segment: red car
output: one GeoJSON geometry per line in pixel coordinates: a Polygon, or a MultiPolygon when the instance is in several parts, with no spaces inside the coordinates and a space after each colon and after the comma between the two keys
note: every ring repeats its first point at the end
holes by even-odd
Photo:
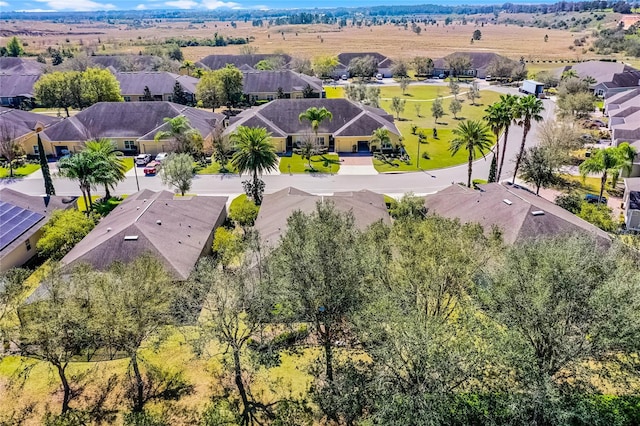
{"type": "Polygon", "coordinates": [[[153,161],[149,163],[148,163],[146,167],[144,169],[144,174],[147,175],[155,175],[159,170],[161,166],[161,163],[157,161],[153,161]]]}

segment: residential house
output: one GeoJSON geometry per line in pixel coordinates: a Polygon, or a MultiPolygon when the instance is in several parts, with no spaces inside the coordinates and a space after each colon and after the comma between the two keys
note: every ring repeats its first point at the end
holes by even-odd
{"type": "MultiPolygon", "coordinates": [[[[640,88],[634,88],[612,94],[605,98],[605,112],[608,117],[608,124],[611,134],[612,145],[617,146],[626,141],[640,152],[640,88]]],[[[635,159],[629,176],[640,176],[640,153],[635,159]]]]}
{"type": "Polygon", "coordinates": [[[452,71],[449,65],[450,60],[458,56],[465,56],[469,57],[471,65],[469,69],[464,70],[458,75],[468,77],[472,77],[484,79],[490,74],[490,69],[493,63],[499,60],[512,61],[512,60],[496,53],[492,52],[475,52],[455,52],[445,57],[434,60],[434,64],[433,75],[438,76],[443,74],[447,77],[452,71]]]}
{"type": "Polygon", "coordinates": [[[18,108],[24,105],[31,107],[35,104],[34,87],[35,82],[39,80],[42,74],[4,73],[0,73],[0,106],[7,107],[18,108]]]}
{"type": "Polygon", "coordinates": [[[635,106],[640,105],[640,87],[638,88],[634,88],[611,94],[611,95],[605,98],[604,103],[604,111],[606,115],[616,110],[623,109],[629,106],[635,106]]]}
{"type": "Polygon", "coordinates": [[[624,180],[625,190],[623,198],[623,204],[625,224],[627,230],[640,232],[640,178],[628,178],[624,180]]]}
{"type": "Polygon", "coordinates": [[[311,107],[325,108],[332,113],[333,119],[322,121],[319,126],[317,144],[327,147],[330,151],[343,152],[369,152],[379,147],[371,144],[373,130],[380,128],[389,129],[391,144],[395,145],[399,142],[401,135],[394,122],[394,118],[384,110],[370,107],[345,99],[278,99],[264,105],[246,110],[233,118],[223,133],[223,137],[228,137],[241,125],[249,127],[265,127],[271,134],[273,144],[278,152],[284,152],[291,151],[295,145],[307,141],[315,136],[308,121],[299,121],[299,115],[311,107]]]}
{"type": "Polygon", "coordinates": [[[180,84],[186,96],[187,100],[190,104],[195,104],[195,100],[196,87],[199,81],[197,78],[185,75],[181,75],[168,72],[154,71],[141,71],[137,72],[118,72],[115,75],[120,85],[120,90],[125,102],[135,102],[144,100],[145,90],[147,87],[154,101],[166,101],[173,102],[174,89],[176,82],[180,84]]]}
{"type": "Polygon", "coordinates": [[[621,62],[597,61],[593,60],[579,63],[561,68],[555,72],[559,77],[564,72],[571,70],[575,71],[579,78],[591,78],[596,82],[589,85],[597,96],[607,97],[616,93],[640,86],[640,71],[632,67],[621,62]]]}
{"type": "Polygon", "coordinates": [[[488,235],[498,229],[505,243],[510,244],[520,241],[542,237],[580,233],[591,235],[604,244],[611,240],[608,234],[557,205],[524,189],[514,186],[505,186],[498,183],[480,185],[478,190],[455,184],[425,198],[425,205],[429,214],[434,214],[453,219],[458,219],[463,223],[479,223],[488,235]]]}
{"type": "MultiPolygon", "coordinates": [[[[157,133],[169,129],[169,124],[164,122],[164,118],[186,117],[194,129],[198,130],[203,137],[205,145],[211,142],[215,127],[225,119],[224,115],[168,102],[105,102],[95,104],[73,116],[47,128],[41,134],[46,153],[58,157],[65,151],[75,152],[81,150],[85,141],[94,138],[108,138],[115,142],[118,149],[128,154],[145,153],[154,154],[169,150],[170,142],[165,140],[155,142],[154,138],[157,133]]],[[[31,147],[24,147],[29,154],[31,147]]]]}
{"type": "Polygon", "coordinates": [[[324,98],[326,95],[319,79],[289,70],[269,71],[253,71],[243,71],[243,91],[248,100],[252,104],[259,100],[271,100],[278,99],[279,91],[282,90],[281,97],[288,99],[301,99],[307,87],[311,88],[311,94],[310,98],[324,98]]]}
{"type": "Polygon", "coordinates": [[[224,54],[222,55],[210,55],[202,59],[196,63],[196,66],[208,70],[215,70],[223,68],[228,64],[236,67],[243,71],[255,70],[258,63],[264,60],[282,64],[282,68],[288,68],[289,64],[292,60],[291,56],[284,54],[250,54],[236,55],[224,54]]]}
{"type": "Polygon", "coordinates": [[[58,122],[62,119],[43,114],[39,114],[21,110],[0,107],[0,136],[10,138],[19,142],[25,153],[38,156],[37,134],[58,122]]]}
{"type": "Polygon", "coordinates": [[[158,258],[175,280],[182,281],[187,279],[200,257],[211,253],[214,231],[226,220],[226,207],[227,197],[201,196],[192,196],[179,197],[168,191],[158,191],[144,190],[130,196],[110,213],[81,241],[61,260],[64,268],[70,268],[80,264],[88,264],[98,270],[107,270],[114,261],[127,263],[148,252],[158,258]]]}
{"type": "Polygon", "coordinates": [[[25,264],[36,254],[36,245],[43,233],[42,229],[49,220],[54,211],[75,208],[76,197],[44,196],[30,196],[6,187],[0,190],[0,272],[4,272],[14,267],[19,267],[25,264]]]}
{"type": "MultiPolygon", "coordinates": [[[[163,64],[166,65],[167,60],[153,55],[96,55],[92,56],[89,56],[89,62],[93,65],[114,70],[118,72],[147,71],[157,71],[163,64]]],[[[169,61],[173,64],[175,69],[179,68],[180,64],[178,61],[169,61]]]]}
{"type": "Polygon", "coordinates": [[[360,58],[369,56],[374,58],[377,64],[377,73],[381,74],[383,77],[388,78],[392,77],[392,72],[393,60],[377,52],[360,52],[356,53],[341,53],[337,56],[338,64],[333,74],[336,79],[344,75],[350,76],[348,69],[351,61],[356,58],[360,58]]]}
{"type": "Polygon", "coordinates": [[[33,59],[28,59],[20,57],[0,57],[0,73],[9,74],[18,74],[39,75],[44,73],[46,65],[33,59]]]}
{"type": "Polygon", "coordinates": [[[351,192],[338,192],[330,196],[318,196],[293,188],[289,187],[270,194],[265,194],[254,227],[259,234],[262,242],[269,247],[273,247],[277,245],[287,229],[287,220],[294,212],[299,211],[309,214],[316,210],[317,203],[332,203],[338,211],[353,213],[356,228],[363,229],[376,222],[380,221],[386,224],[390,224],[391,220],[387,210],[383,195],[366,190],[351,192]]]}

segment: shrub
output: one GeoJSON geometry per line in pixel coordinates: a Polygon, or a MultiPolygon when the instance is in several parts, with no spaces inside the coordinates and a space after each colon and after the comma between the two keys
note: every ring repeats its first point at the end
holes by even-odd
{"type": "Polygon", "coordinates": [[[245,229],[253,225],[258,214],[259,208],[253,201],[245,197],[241,200],[231,204],[229,216],[235,223],[245,229]]]}
{"type": "Polygon", "coordinates": [[[37,243],[37,251],[41,256],[55,260],[59,260],[63,257],[81,240],[92,230],[95,225],[94,217],[88,217],[82,213],[76,210],[59,211],[54,212],[50,220],[43,228],[43,235],[37,243]]]}

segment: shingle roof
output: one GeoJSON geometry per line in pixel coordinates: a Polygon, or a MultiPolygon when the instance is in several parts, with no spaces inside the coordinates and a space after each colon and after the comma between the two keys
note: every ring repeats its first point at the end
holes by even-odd
{"type": "Polygon", "coordinates": [[[310,130],[309,122],[299,120],[299,115],[310,107],[324,107],[332,113],[333,117],[331,121],[325,120],[319,125],[319,133],[339,134],[345,136],[356,136],[371,135],[376,128],[385,127],[393,133],[399,135],[399,131],[395,125],[393,117],[381,109],[365,107],[357,103],[344,99],[278,99],[261,106],[247,110],[235,117],[224,133],[226,135],[232,133],[238,125],[248,126],[256,122],[265,122],[270,127],[278,129],[285,134],[298,134],[310,130]]]}
{"type": "Polygon", "coordinates": [[[193,197],[176,197],[169,191],[156,192],[145,190],[130,196],[106,217],[79,243],[62,259],[62,264],[68,267],[82,263],[87,263],[100,270],[106,269],[115,261],[128,262],[146,252],[158,257],[176,280],[186,280],[200,256],[210,250],[209,244],[214,228],[220,225],[226,217],[226,197],[197,196],[193,197]]]}
{"type": "Polygon", "coordinates": [[[163,60],[157,56],[149,55],[97,55],[95,56],[90,56],[89,59],[93,64],[106,68],[112,67],[118,71],[155,71],[163,60]]]}
{"type": "Polygon", "coordinates": [[[296,91],[302,91],[308,84],[316,93],[322,93],[322,83],[319,79],[294,72],[290,70],[272,71],[255,71],[243,72],[243,92],[247,94],[256,93],[260,93],[277,92],[278,88],[282,88],[283,92],[288,93],[296,91]]]}
{"type": "Polygon", "coordinates": [[[76,197],[46,196],[33,196],[22,193],[9,188],[2,188],[0,191],[0,200],[26,210],[32,211],[44,215],[45,219],[40,221],[30,228],[18,238],[12,242],[0,251],[0,264],[3,257],[14,250],[17,246],[22,244],[29,238],[41,229],[48,221],[52,213],[57,210],[64,210],[76,207],[75,206],[76,197]]]}
{"type": "Polygon", "coordinates": [[[375,58],[378,65],[378,67],[389,67],[392,65],[392,61],[387,57],[377,52],[344,52],[337,55],[339,64],[343,65],[344,67],[348,67],[351,60],[368,56],[375,58]]]}
{"type": "Polygon", "coordinates": [[[0,72],[10,74],[43,74],[46,65],[36,61],[22,58],[12,57],[0,57],[0,72]]]}
{"type": "Polygon", "coordinates": [[[44,131],[44,137],[50,141],[81,141],[91,138],[120,138],[124,137],[139,138],[145,136],[152,140],[159,127],[164,125],[164,117],[172,118],[182,115],[187,116],[190,120],[192,127],[198,130],[205,137],[210,134],[217,120],[222,120],[225,116],[210,112],[168,102],[104,102],[95,104],[72,117],[66,119],[44,131]]]}
{"type": "Polygon", "coordinates": [[[359,229],[363,229],[377,221],[390,224],[390,218],[386,208],[383,195],[366,190],[354,192],[346,192],[336,193],[332,196],[316,196],[297,189],[289,187],[274,193],[265,195],[257,218],[254,227],[259,233],[262,240],[267,246],[275,246],[286,231],[288,218],[296,211],[300,211],[309,214],[315,211],[317,203],[332,202],[337,210],[344,212],[352,212],[355,219],[355,224],[359,229]]]}
{"type": "Polygon", "coordinates": [[[470,57],[472,68],[476,70],[479,77],[485,77],[489,66],[495,61],[499,59],[508,60],[515,63],[515,61],[494,52],[476,52],[473,51],[469,52],[456,52],[434,61],[434,68],[444,69],[448,69],[448,60],[458,56],[464,55],[470,57]]]}
{"type": "Polygon", "coordinates": [[[210,55],[200,60],[197,64],[211,70],[216,70],[225,67],[228,63],[239,68],[248,66],[254,69],[257,63],[263,60],[281,57],[286,65],[290,63],[292,58],[288,55],[284,54],[252,54],[250,55],[210,55]]]}
{"type": "Polygon", "coordinates": [[[622,105],[629,106],[633,104],[640,105],[640,88],[635,88],[616,93],[606,98],[605,101],[606,108],[608,112],[622,107],[622,105]]]}
{"type": "Polygon", "coordinates": [[[177,80],[181,84],[184,91],[193,94],[195,93],[195,87],[199,80],[194,77],[180,75],[168,72],[146,71],[138,72],[120,72],[115,75],[120,84],[120,90],[122,95],[143,95],[146,86],[152,95],[160,95],[169,93],[173,93],[174,86],[177,80]]]}
{"type": "Polygon", "coordinates": [[[33,90],[34,83],[41,77],[41,74],[8,74],[0,73],[0,96],[5,97],[15,97],[19,96],[30,97],[34,97],[33,90]]]}
{"type": "Polygon", "coordinates": [[[571,66],[571,69],[576,71],[580,78],[591,77],[597,82],[593,86],[600,84],[605,84],[608,88],[623,87],[631,87],[638,86],[640,81],[640,71],[632,67],[620,62],[597,61],[586,61],[571,66]]]}
{"type": "Polygon", "coordinates": [[[0,126],[8,131],[14,138],[19,138],[35,131],[37,126],[41,124],[45,128],[54,124],[61,120],[58,118],[42,114],[38,114],[26,111],[1,107],[0,108],[0,126]]]}
{"type": "Polygon", "coordinates": [[[494,226],[501,228],[504,241],[510,244],[524,239],[580,232],[596,236],[602,242],[611,240],[607,233],[549,201],[525,190],[512,187],[506,187],[497,183],[492,183],[480,186],[481,190],[470,189],[459,185],[452,185],[437,193],[426,196],[425,205],[429,213],[451,218],[457,218],[463,223],[480,223],[487,233],[494,226]],[[534,214],[534,212],[544,212],[541,214],[534,214]]]}

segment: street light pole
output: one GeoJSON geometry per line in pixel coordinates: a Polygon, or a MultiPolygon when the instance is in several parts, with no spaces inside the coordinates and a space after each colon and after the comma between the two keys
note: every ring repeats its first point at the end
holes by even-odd
{"type": "Polygon", "coordinates": [[[138,193],[140,190],[138,178],[137,169],[137,165],[135,161],[135,156],[134,159],[134,166],[133,164],[135,176],[137,189],[138,193]]]}

